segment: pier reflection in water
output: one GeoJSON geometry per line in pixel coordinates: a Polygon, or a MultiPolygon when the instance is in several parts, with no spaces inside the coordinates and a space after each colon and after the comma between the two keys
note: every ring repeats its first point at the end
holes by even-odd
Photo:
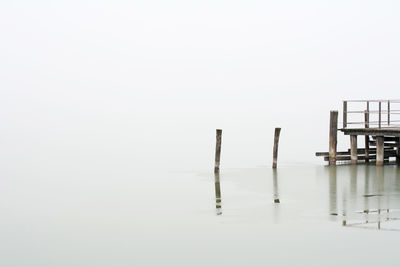
{"type": "Polygon", "coordinates": [[[222,208],[221,191],[220,180],[220,176],[219,172],[215,172],[214,174],[215,180],[215,189],[216,207],[216,214],[218,215],[222,215],[222,208]]]}
{"type": "Polygon", "coordinates": [[[400,218],[399,179],[400,179],[399,172],[395,166],[385,177],[385,167],[378,167],[370,165],[357,166],[329,166],[329,211],[330,215],[338,215],[338,208],[337,201],[338,197],[342,199],[341,225],[348,227],[353,227],[369,229],[374,229],[394,231],[400,231],[400,225],[398,222],[400,218]],[[348,171],[348,175],[337,176],[343,171],[348,171]],[[342,190],[338,191],[338,180],[340,181],[342,190]],[[358,188],[359,184],[363,185],[358,188]]]}
{"type": "Polygon", "coordinates": [[[246,214],[246,219],[254,215],[256,220],[260,218],[276,223],[283,223],[295,221],[299,218],[319,218],[332,221],[340,225],[348,227],[360,227],[372,229],[400,229],[400,178],[400,167],[388,165],[380,168],[372,164],[355,166],[345,165],[319,167],[315,168],[317,175],[313,176],[312,168],[298,168],[295,172],[289,168],[283,168],[274,170],[256,169],[235,170],[224,174],[226,185],[225,192],[230,200],[222,211],[221,174],[215,173],[213,191],[215,190],[215,211],[218,216],[227,213],[232,214],[232,218],[240,218],[246,214]],[[282,206],[282,192],[286,197],[287,205],[282,206]],[[304,208],[311,203],[312,211],[308,211],[304,208]],[[294,174],[300,175],[303,179],[296,179],[294,174]],[[270,210],[266,213],[262,214],[264,210],[270,210]]]}

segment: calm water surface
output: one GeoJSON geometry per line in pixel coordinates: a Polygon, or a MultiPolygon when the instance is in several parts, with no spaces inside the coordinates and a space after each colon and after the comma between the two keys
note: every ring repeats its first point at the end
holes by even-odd
{"type": "Polygon", "coordinates": [[[396,166],[376,167],[372,165],[346,166],[333,167],[309,164],[280,166],[275,172],[268,167],[241,169],[223,169],[219,176],[210,172],[182,172],[151,169],[133,172],[129,176],[127,170],[103,172],[72,173],[65,170],[57,172],[35,173],[34,178],[16,173],[9,173],[3,177],[0,197],[1,225],[0,266],[240,266],[331,266],[395,266],[398,236],[400,229],[400,169],[396,166]]]}

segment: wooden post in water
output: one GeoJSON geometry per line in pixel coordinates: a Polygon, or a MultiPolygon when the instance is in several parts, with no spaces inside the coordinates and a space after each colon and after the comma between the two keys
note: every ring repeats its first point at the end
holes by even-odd
{"type": "MultiPolygon", "coordinates": [[[[365,135],[365,162],[369,162],[369,135],[365,135]]],[[[367,111],[366,109],[364,115],[365,119],[365,128],[369,128],[369,104],[367,101],[367,111]]]]}
{"type": "Polygon", "coordinates": [[[216,129],[216,145],[215,160],[215,164],[214,173],[215,173],[219,172],[220,168],[220,163],[221,145],[222,133],[222,129],[216,129]]]}
{"type": "Polygon", "coordinates": [[[384,160],[384,136],[377,136],[376,139],[376,166],[383,166],[384,160]]]}
{"type": "Polygon", "coordinates": [[[272,168],[277,168],[278,149],[279,139],[281,128],[275,128],[274,142],[273,153],[273,163],[272,168]]]}
{"type": "Polygon", "coordinates": [[[357,164],[358,157],[357,148],[357,135],[350,135],[350,142],[351,158],[351,164],[357,164]]]}
{"type": "Polygon", "coordinates": [[[338,111],[330,111],[330,120],[329,139],[329,165],[335,165],[336,163],[337,143],[337,138],[338,118],[338,111]]]}

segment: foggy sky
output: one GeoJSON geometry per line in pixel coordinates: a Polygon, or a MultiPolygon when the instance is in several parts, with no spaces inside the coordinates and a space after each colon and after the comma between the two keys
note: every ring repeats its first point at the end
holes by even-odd
{"type": "Polygon", "coordinates": [[[273,127],[280,126],[287,141],[282,143],[282,159],[295,160],[298,155],[289,153],[294,145],[311,152],[305,157],[314,161],[312,151],[327,149],[327,130],[329,110],[340,109],[342,99],[396,98],[400,82],[400,32],[399,3],[394,1],[223,1],[4,1],[0,5],[0,122],[2,159],[10,163],[17,158],[35,155],[65,154],[78,152],[89,158],[102,154],[117,154],[122,158],[134,156],[139,164],[149,164],[155,157],[166,158],[172,148],[181,157],[193,143],[190,153],[210,144],[203,156],[204,161],[212,154],[215,128],[222,128],[230,133],[224,140],[230,147],[225,149],[225,160],[233,165],[248,159],[250,164],[261,164],[270,158],[273,127]],[[235,150],[247,155],[238,157],[235,150]],[[264,148],[255,152],[257,146],[264,148]]]}

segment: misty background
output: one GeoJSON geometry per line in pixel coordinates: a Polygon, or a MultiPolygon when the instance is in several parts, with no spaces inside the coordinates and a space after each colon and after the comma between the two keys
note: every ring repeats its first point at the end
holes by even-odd
{"type": "MultiPolygon", "coordinates": [[[[279,157],[280,164],[310,162],[323,165],[322,160],[314,157],[314,151],[328,151],[329,110],[340,109],[342,99],[396,99],[400,81],[400,32],[399,3],[394,1],[215,1],[4,1],[0,5],[0,148],[0,161],[3,174],[18,172],[34,173],[58,169],[93,172],[99,168],[122,172],[136,168],[171,168],[175,170],[212,169],[216,128],[223,128],[222,168],[271,165],[273,128],[282,127],[279,157]]],[[[348,140],[340,135],[338,148],[347,148],[348,140]]]]}

